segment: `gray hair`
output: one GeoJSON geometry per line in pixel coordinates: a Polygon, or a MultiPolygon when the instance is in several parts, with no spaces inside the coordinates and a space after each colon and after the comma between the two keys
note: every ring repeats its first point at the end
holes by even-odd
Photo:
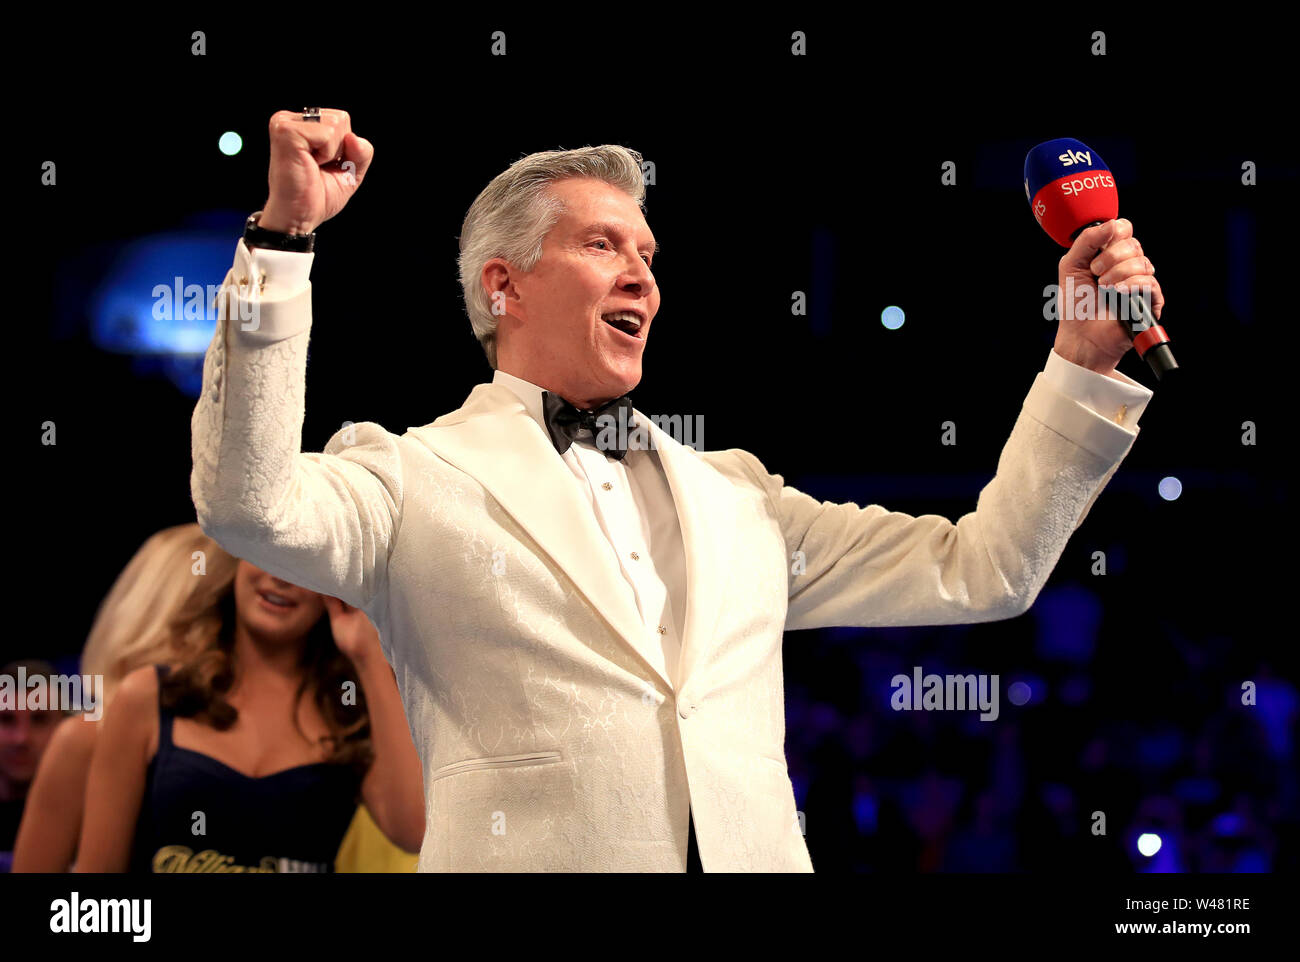
{"type": "Polygon", "coordinates": [[[556,181],[574,177],[594,177],[629,194],[644,211],[645,188],[641,153],[615,144],[567,150],[544,151],[524,156],[494,178],[469,207],[459,238],[459,275],[469,320],[493,370],[497,368],[496,333],[499,318],[493,314],[491,301],[480,280],[487,261],[500,256],[525,273],[533,269],[542,256],[543,240],[565,210],[563,203],[547,189],[556,181]]]}

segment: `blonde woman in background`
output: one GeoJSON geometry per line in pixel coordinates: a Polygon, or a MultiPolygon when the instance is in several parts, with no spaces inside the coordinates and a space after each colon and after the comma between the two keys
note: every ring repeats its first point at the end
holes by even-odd
{"type": "MultiPolygon", "coordinates": [[[[205,647],[222,626],[218,602],[231,588],[240,562],[202,532],[196,523],[168,527],[150,537],[137,551],[101,603],[82,654],[81,673],[102,675],[105,706],[109,705],[123,678],[142,666],[158,664],[179,665],[205,647]]],[[[77,715],[58,726],[34,779],[14,849],[13,872],[68,872],[73,866],[81,838],[86,785],[100,724],[77,715]]],[[[337,871],[413,871],[416,858],[389,841],[361,804],[340,848],[337,871]]]]}

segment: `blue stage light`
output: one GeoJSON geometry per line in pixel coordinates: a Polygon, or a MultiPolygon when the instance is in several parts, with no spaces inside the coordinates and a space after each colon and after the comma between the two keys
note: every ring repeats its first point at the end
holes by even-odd
{"type": "Polygon", "coordinates": [[[93,295],[90,304],[91,340],[104,351],[140,356],[145,369],[166,375],[189,396],[197,397],[203,355],[213,335],[216,322],[216,292],[232,262],[238,238],[238,220],[223,230],[189,230],[149,236],[125,245],[93,295]]]}

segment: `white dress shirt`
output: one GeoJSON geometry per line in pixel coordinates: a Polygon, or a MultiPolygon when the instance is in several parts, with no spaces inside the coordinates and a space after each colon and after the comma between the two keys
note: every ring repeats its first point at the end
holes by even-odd
{"type": "MultiPolygon", "coordinates": [[[[685,552],[674,499],[656,450],[630,450],[622,462],[599,453],[589,432],[583,432],[562,457],[607,538],[609,563],[619,568],[646,627],[641,653],[676,685],[686,594],[685,552]]],[[[1116,370],[1107,377],[1072,363],[1051,350],[1043,371],[1051,387],[1094,413],[1131,433],[1154,392],[1116,370]]],[[[236,276],[256,279],[261,301],[273,301],[293,297],[307,287],[314,254],[250,249],[240,242],[235,259],[236,276]]],[[[512,390],[541,430],[546,435],[540,387],[499,369],[492,380],[512,390]]]]}
{"type": "MultiPolygon", "coordinates": [[[[646,629],[642,642],[642,654],[678,687],[678,657],[684,629],[684,604],[686,584],[684,544],[672,493],[657,451],[630,449],[622,462],[599,452],[590,431],[583,430],[562,457],[610,544],[608,562],[620,569],[646,629]]],[[[542,400],[542,388],[498,369],[493,378],[517,395],[545,435],[546,431],[542,400]]]]}

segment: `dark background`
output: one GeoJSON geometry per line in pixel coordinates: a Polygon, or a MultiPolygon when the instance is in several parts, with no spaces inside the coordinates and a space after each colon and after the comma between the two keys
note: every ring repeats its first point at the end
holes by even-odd
{"type": "Polygon", "coordinates": [[[1132,351],[1119,368],[1155,390],[1134,447],[1069,544],[1032,611],[1012,621],[958,627],[790,632],[785,643],[789,765],[818,871],[1267,871],[1297,866],[1296,653],[1283,613],[1289,578],[1292,303],[1297,166],[1288,53],[1267,24],[1133,23],[1118,15],[1082,15],[1052,26],[926,15],[909,24],[798,15],[652,21],[641,8],[609,8],[545,22],[503,13],[456,25],[428,14],[364,19],[361,9],[272,25],[263,14],[137,22],[121,15],[71,31],[9,37],[27,67],[13,85],[10,191],[22,212],[10,226],[8,410],[15,413],[13,552],[18,587],[37,616],[3,642],[7,655],[75,659],[104,592],[146,536],[194,517],[189,493],[191,396],[154,364],[100,347],[91,336],[93,293],[114,276],[116,254],[137,239],[192,228],[230,240],[212,275],[185,281],[219,285],[247,215],[266,199],[267,120],[277,108],[344,107],[377,153],[363,188],[344,212],[318,230],[304,450],[318,451],[344,421],[377,421],[396,433],[453,409],[491,372],[466,320],[454,263],[462,216],[483,185],[515,159],[537,150],[621,142],[656,164],[646,215],[661,246],[654,272],[664,295],[635,399],[642,411],[702,413],[707,448],[745,447],[791,484],[819,497],[955,519],[973,509],[1056,331],[1041,312],[1062,251],[1033,223],[1021,182],[1025,151],[1045,139],[1075,136],[1102,154],[1169,301],[1162,316],[1185,378],[1166,390],[1132,351]],[[995,672],[1002,680],[1001,718],[891,711],[889,677],[920,664],[926,672],[995,672]],[[1135,854],[1138,832],[1158,832],[1165,844],[1153,860],[1135,854]],[[886,304],[904,307],[907,324],[891,332],[878,319],[886,304]],[[242,134],[244,151],[227,158],[215,146],[225,130],[242,134]],[[1031,685],[1032,701],[1017,708],[1005,696],[1015,680],[1031,685]],[[1156,483],[1172,475],[1184,485],[1177,501],[1160,499],[1156,483]],[[808,57],[789,55],[794,29],[808,33],[808,57]],[[809,316],[790,316],[794,290],[808,292],[809,316]],[[1089,55],[1093,30],[1106,31],[1107,56],[1089,55]],[[488,54],[496,29],[507,32],[507,57],[488,54]],[[1258,684],[1258,706],[1240,705],[1244,680],[1258,684]],[[207,56],[189,54],[194,29],[206,31],[207,56]],[[1093,811],[1106,812],[1107,836],[1089,833],[1093,811]],[[57,186],[40,185],[45,160],[57,162],[57,186]],[[957,445],[939,443],[945,420],[957,422],[957,445]],[[44,421],[57,424],[57,446],[39,443],[44,421]],[[957,185],[941,185],[943,162],[956,162],[957,185]],[[1255,162],[1258,185],[1241,184],[1243,161],[1255,162]],[[1108,557],[1105,577],[1089,573],[1096,550],[1108,557]],[[1242,445],[1243,421],[1256,423],[1258,444],[1242,445]]]}

